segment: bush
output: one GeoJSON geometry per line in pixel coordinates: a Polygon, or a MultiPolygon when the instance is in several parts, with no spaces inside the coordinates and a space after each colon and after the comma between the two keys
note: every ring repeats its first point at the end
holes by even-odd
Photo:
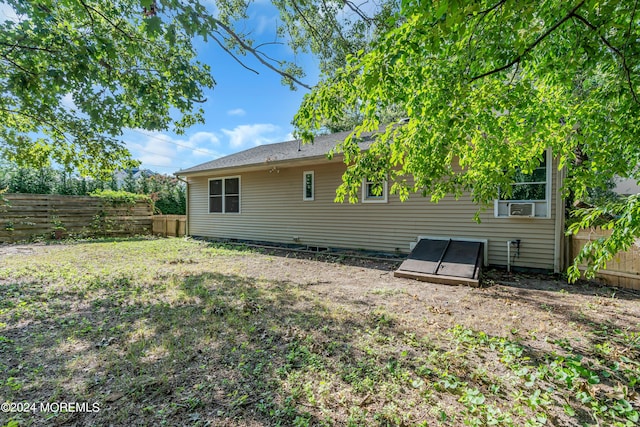
{"type": "Polygon", "coordinates": [[[145,201],[149,203],[154,203],[151,197],[147,195],[132,193],[120,190],[116,191],[112,190],[96,190],[88,195],[104,199],[105,199],[114,203],[120,203],[125,204],[132,205],[139,201],[145,201]]]}

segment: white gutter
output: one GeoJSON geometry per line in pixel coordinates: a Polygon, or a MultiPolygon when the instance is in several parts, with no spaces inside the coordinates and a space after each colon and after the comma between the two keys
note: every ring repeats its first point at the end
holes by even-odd
{"type": "Polygon", "coordinates": [[[186,186],[185,201],[186,202],[185,209],[186,213],[185,230],[185,236],[189,236],[189,221],[190,217],[189,212],[189,182],[186,180],[177,175],[174,175],[179,181],[184,182],[186,186]]]}

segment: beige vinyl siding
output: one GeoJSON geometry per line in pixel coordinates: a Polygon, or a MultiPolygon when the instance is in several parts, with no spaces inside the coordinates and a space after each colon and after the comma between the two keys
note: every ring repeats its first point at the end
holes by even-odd
{"type": "Polygon", "coordinates": [[[520,256],[511,265],[552,270],[554,266],[555,199],[557,192],[555,179],[556,174],[552,172],[551,218],[494,218],[493,206],[488,206],[481,216],[482,222],[478,224],[473,219],[477,207],[466,197],[457,201],[449,197],[436,204],[418,195],[412,195],[409,200],[401,203],[396,195],[389,195],[387,203],[334,203],[335,191],[341,182],[344,165],[336,160],[312,166],[281,168],[277,171],[264,170],[231,175],[241,175],[241,214],[208,213],[208,179],[218,176],[189,177],[189,231],[191,235],[216,238],[225,238],[341,248],[364,249],[377,251],[409,253],[409,244],[419,236],[454,237],[488,239],[488,262],[493,265],[507,265],[506,241],[521,239],[520,256]],[[314,170],[315,196],[314,201],[303,201],[302,192],[303,172],[314,170]]]}

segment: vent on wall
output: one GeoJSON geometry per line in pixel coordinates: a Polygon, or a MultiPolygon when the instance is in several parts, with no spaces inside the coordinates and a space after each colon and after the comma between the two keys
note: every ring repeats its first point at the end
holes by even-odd
{"type": "Polygon", "coordinates": [[[510,217],[535,217],[535,203],[509,203],[508,208],[510,217]]]}

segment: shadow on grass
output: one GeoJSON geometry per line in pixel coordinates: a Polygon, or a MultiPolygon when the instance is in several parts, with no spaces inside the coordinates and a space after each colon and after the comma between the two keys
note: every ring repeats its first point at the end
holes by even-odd
{"type": "Polygon", "coordinates": [[[49,300],[53,309],[44,311],[19,309],[21,303],[39,305],[49,299],[37,283],[16,284],[3,290],[5,301],[14,300],[19,292],[19,302],[0,305],[14,315],[0,333],[1,372],[11,380],[3,381],[1,390],[6,399],[17,402],[81,401],[99,402],[101,409],[99,413],[35,414],[16,414],[16,419],[29,423],[47,425],[53,416],[60,422],[80,425],[107,424],[130,425],[131,420],[148,425],[170,424],[227,423],[236,422],[240,425],[294,425],[317,424],[321,421],[298,404],[288,391],[280,389],[283,375],[307,365],[301,345],[311,333],[325,327],[333,331],[332,339],[348,336],[334,333],[344,327],[324,315],[321,307],[299,310],[294,308],[297,298],[291,285],[285,282],[256,286],[256,281],[238,276],[208,273],[178,279],[178,287],[170,301],[149,299],[148,303],[136,303],[131,294],[136,291],[120,278],[100,285],[109,294],[89,301],[68,304],[78,297],[66,292],[55,294],[55,301],[49,300]]]}
{"type": "Polygon", "coordinates": [[[317,248],[317,251],[304,249],[302,246],[298,249],[292,248],[285,244],[280,247],[275,244],[268,246],[257,244],[201,240],[207,242],[208,246],[215,248],[219,248],[241,252],[251,252],[284,258],[300,259],[304,259],[330,263],[338,263],[344,265],[375,269],[386,271],[395,270],[404,259],[391,256],[384,257],[378,253],[362,251],[332,249],[334,250],[323,250],[323,248],[317,248]]]}
{"type": "MultiPolygon", "coordinates": [[[[83,299],[71,292],[44,293],[38,283],[15,284],[2,290],[0,312],[5,323],[0,331],[0,391],[4,399],[16,402],[98,402],[100,412],[42,413],[13,414],[16,420],[37,425],[135,425],[408,425],[429,424],[460,425],[467,419],[486,420],[486,414],[477,412],[488,404],[468,403],[469,390],[478,390],[499,409],[515,406],[511,392],[521,389],[531,393],[533,388],[477,374],[485,358],[493,356],[497,359],[511,357],[502,368],[507,374],[526,365],[536,370],[546,367],[556,356],[517,342],[460,330],[445,334],[445,338],[416,336],[414,329],[387,312],[371,306],[367,314],[341,309],[335,301],[322,300],[299,284],[214,273],[168,277],[165,285],[143,290],[120,278],[94,284],[100,293],[83,299]]],[[[547,410],[540,405],[521,405],[523,421],[547,410]]],[[[588,422],[588,412],[573,398],[576,415],[588,422]]]]}
{"type": "Polygon", "coordinates": [[[47,239],[40,242],[40,244],[49,245],[71,245],[107,243],[132,242],[140,242],[154,240],[159,240],[164,238],[150,234],[148,235],[140,235],[120,237],[114,236],[103,236],[89,237],[87,236],[71,237],[58,240],[52,239],[47,239]]]}
{"type": "Polygon", "coordinates": [[[502,301],[506,299],[516,301],[521,305],[537,312],[559,320],[565,324],[574,323],[582,326],[584,330],[596,335],[601,331],[636,328],[640,323],[637,310],[615,310],[621,301],[630,301],[634,302],[640,298],[640,292],[625,290],[625,292],[593,282],[581,281],[575,284],[565,283],[545,275],[531,276],[509,275],[519,281],[504,280],[508,275],[503,272],[498,272],[494,286],[490,286],[480,295],[484,298],[502,301]],[[576,299],[572,299],[571,295],[576,295],[576,299]]]}
{"type": "Polygon", "coordinates": [[[485,274],[486,286],[490,287],[494,284],[498,284],[526,291],[543,291],[590,296],[599,296],[631,301],[640,300],[640,291],[628,289],[611,287],[597,281],[579,280],[575,283],[568,283],[566,279],[557,274],[529,274],[511,273],[498,269],[489,269],[485,274]]]}

